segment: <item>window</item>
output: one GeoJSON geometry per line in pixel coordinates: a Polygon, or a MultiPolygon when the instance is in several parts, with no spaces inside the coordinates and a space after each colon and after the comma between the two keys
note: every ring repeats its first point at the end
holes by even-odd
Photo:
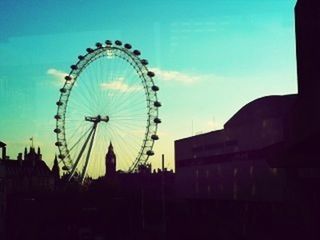
{"type": "Polygon", "coordinates": [[[253,176],[254,167],[252,166],[251,165],[249,170],[250,176],[253,176]]]}
{"type": "Polygon", "coordinates": [[[253,198],[256,194],[256,185],[257,184],[253,183],[251,189],[251,195],[253,198]]]}
{"type": "Polygon", "coordinates": [[[199,169],[196,169],[195,172],[196,179],[197,178],[199,177],[199,169]]]}
{"type": "Polygon", "coordinates": [[[278,174],[278,169],[276,168],[271,168],[270,171],[271,169],[271,173],[274,177],[275,176],[278,174]]]}
{"type": "Polygon", "coordinates": [[[238,196],[238,186],[236,181],[234,181],[233,188],[233,199],[236,200],[237,200],[238,196]]]}
{"type": "Polygon", "coordinates": [[[234,168],[234,177],[236,177],[238,172],[238,169],[236,168],[234,168]]]}

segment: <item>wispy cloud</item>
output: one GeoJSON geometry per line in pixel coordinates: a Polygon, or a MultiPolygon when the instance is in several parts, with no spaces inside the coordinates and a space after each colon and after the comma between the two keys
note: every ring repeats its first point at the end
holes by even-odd
{"type": "Polygon", "coordinates": [[[100,84],[100,88],[103,90],[112,90],[122,92],[133,92],[142,90],[142,87],[137,85],[134,85],[130,86],[122,81],[124,81],[124,79],[123,77],[119,77],[119,78],[113,81],[106,83],[102,83],[100,84]]]}
{"type": "Polygon", "coordinates": [[[175,82],[183,84],[190,85],[207,80],[220,80],[225,78],[212,74],[201,74],[189,73],[172,70],[165,70],[158,68],[151,68],[149,69],[155,73],[157,78],[164,81],[168,81],[175,82]]]}
{"type": "Polygon", "coordinates": [[[53,84],[56,86],[62,86],[64,84],[65,80],[66,79],[64,79],[67,74],[68,76],[68,74],[62,71],[52,68],[51,68],[47,70],[47,74],[53,77],[53,84]]]}
{"type": "Polygon", "coordinates": [[[159,68],[151,68],[150,70],[154,72],[159,79],[166,81],[173,81],[187,84],[191,84],[196,82],[200,80],[202,76],[193,74],[187,74],[182,72],[170,70],[163,70],[159,68]]]}

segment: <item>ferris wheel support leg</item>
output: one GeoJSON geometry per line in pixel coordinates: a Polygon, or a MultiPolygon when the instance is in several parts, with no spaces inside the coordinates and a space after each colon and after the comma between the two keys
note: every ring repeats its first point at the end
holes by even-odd
{"type": "Polygon", "coordinates": [[[91,136],[95,130],[95,127],[93,127],[90,132],[84,144],[81,149],[77,158],[70,174],[68,180],[69,181],[71,180],[75,172],[77,166],[87,145],[89,141],[91,136]]]}
{"type": "Polygon", "coordinates": [[[97,123],[94,123],[93,130],[90,143],[86,158],[85,164],[83,168],[83,170],[81,176],[81,183],[83,183],[87,169],[90,158],[91,151],[92,149],[95,136],[97,125],[97,123]]]}

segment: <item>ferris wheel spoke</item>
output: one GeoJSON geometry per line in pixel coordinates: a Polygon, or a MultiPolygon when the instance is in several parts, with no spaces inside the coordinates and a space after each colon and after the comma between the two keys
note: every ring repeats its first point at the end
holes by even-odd
{"type": "Polygon", "coordinates": [[[142,124],[135,124],[137,125],[118,123],[116,123],[111,126],[114,127],[127,134],[130,134],[131,138],[132,137],[135,135],[131,135],[137,132],[140,137],[145,134],[144,133],[141,129],[142,124]]]}
{"type": "MultiPolygon", "coordinates": [[[[88,128],[87,131],[85,131],[75,143],[70,147],[70,151],[72,151],[77,145],[78,144],[83,140],[86,135],[87,137],[88,132],[92,129],[88,128]]],[[[72,138],[71,136],[70,138],[72,138]]]]}
{"type": "Polygon", "coordinates": [[[81,116],[82,118],[83,119],[84,119],[84,115],[87,114],[92,114],[92,110],[87,106],[83,104],[77,103],[70,103],[69,111],[66,113],[71,116],[77,115],[79,119],[81,116]]]}
{"type": "Polygon", "coordinates": [[[101,112],[101,105],[102,93],[101,88],[102,76],[103,62],[102,64],[103,60],[102,58],[99,58],[96,65],[97,67],[95,79],[95,86],[93,86],[97,89],[96,92],[97,100],[99,108],[98,109],[99,112],[101,112]]]}
{"type": "Polygon", "coordinates": [[[143,102],[142,94],[139,93],[139,96],[136,92],[136,94],[128,95],[128,97],[123,99],[124,100],[119,101],[119,103],[117,109],[122,110],[124,108],[131,108],[131,107],[139,104],[139,105],[144,107],[145,109],[146,107],[145,101],[143,102]]]}
{"type": "Polygon", "coordinates": [[[128,160],[129,162],[133,161],[134,154],[132,153],[132,149],[133,147],[131,143],[129,142],[131,141],[126,140],[119,130],[119,129],[116,128],[112,129],[116,132],[117,136],[121,141],[123,144],[123,146],[121,150],[122,151],[126,152],[127,157],[128,155],[128,160]]]}
{"type": "Polygon", "coordinates": [[[117,108],[115,108],[115,111],[120,112],[122,112],[124,110],[130,110],[134,107],[142,108],[140,109],[146,112],[146,107],[143,101],[140,100],[142,99],[134,99],[131,101],[125,100],[120,103],[119,104],[117,108]]]}
{"type": "MultiPolygon", "coordinates": [[[[113,100],[110,104],[110,107],[118,107],[124,103],[127,99],[131,99],[131,101],[133,97],[137,95],[143,96],[142,92],[141,91],[143,90],[137,89],[134,89],[130,90],[123,90],[122,92],[115,94],[115,98],[113,100]]],[[[135,86],[133,86],[131,87],[135,88],[135,86]]],[[[128,86],[130,85],[126,85],[124,86],[128,86]]]]}
{"type": "Polygon", "coordinates": [[[117,141],[113,141],[114,143],[114,147],[115,149],[119,149],[120,151],[118,155],[118,160],[121,159],[123,164],[124,162],[127,166],[126,167],[130,166],[130,162],[124,155],[123,157],[125,150],[125,143],[123,146],[121,143],[121,136],[116,133],[115,134],[115,130],[111,128],[109,128],[109,132],[111,136],[111,139],[117,139],[117,141]]]}
{"type": "Polygon", "coordinates": [[[119,102],[118,106],[115,108],[114,109],[119,112],[119,111],[127,109],[131,109],[133,106],[137,106],[145,109],[143,110],[146,111],[146,105],[144,101],[143,103],[143,100],[136,98],[132,98],[128,97],[132,100],[131,101],[129,100],[124,100],[121,102],[119,102]]]}
{"type": "MultiPolygon", "coordinates": [[[[77,96],[75,96],[76,98],[74,99],[82,99],[85,100],[81,102],[86,102],[90,103],[92,100],[90,95],[90,91],[87,91],[90,89],[89,86],[87,78],[88,78],[88,74],[86,71],[83,76],[82,76],[80,80],[82,80],[82,85],[80,85],[76,84],[74,88],[75,88],[77,96]]],[[[79,81],[78,78],[77,81],[79,81]]]]}
{"type": "Polygon", "coordinates": [[[89,109],[91,109],[91,107],[93,100],[90,94],[87,90],[88,88],[81,87],[77,87],[80,89],[77,89],[78,91],[77,90],[74,97],[73,95],[70,102],[74,104],[77,104],[81,106],[83,105],[89,109]]]}
{"type": "Polygon", "coordinates": [[[92,79],[94,79],[91,72],[92,72],[92,70],[89,65],[86,73],[84,73],[84,75],[77,80],[83,82],[82,87],[80,85],[79,88],[81,87],[82,88],[78,90],[79,94],[81,94],[86,100],[91,109],[97,106],[97,102],[96,97],[95,90],[92,83],[92,79]]]}
{"type": "Polygon", "coordinates": [[[142,117],[144,119],[148,119],[145,116],[149,113],[140,111],[139,114],[131,114],[132,112],[132,110],[134,110],[138,112],[140,109],[138,108],[136,109],[130,109],[130,111],[126,109],[124,109],[120,112],[115,112],[117,113],[110,114],[110,119],[113,120],[111,119],[128,118],[128,117],[137,118],[142,117]]]}
{"type": "Polygon", "coordinates": [[[123,72],[120,74],[122,75],[121,77],[119,73],[118,76],[119,81],[118,83],[120,84],[119,87],[122,87],[122,90],[118,89],[121,90],[112,96],[114,96],[113,100],[110,104],[111,108],[115,103],[118,104],[118,99],[122,96],[132,90],[132,87],[130,85],[130,82],[126,81],[129,79],[130,81],[130,78],[127,73],[128,72],[128,68],[123,72]],[[130,91],[130,86],[131,88],[131,90],[130,91]]]}

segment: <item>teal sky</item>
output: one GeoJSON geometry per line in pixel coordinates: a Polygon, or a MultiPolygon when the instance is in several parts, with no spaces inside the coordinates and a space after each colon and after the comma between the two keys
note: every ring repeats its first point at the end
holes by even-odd
{"type": "Polygon", "coordinates": [[[160,87],[159,98],[163,105],[159,112],[163,122],[159,129],[160,138],[155,147],[156,155],[152,158],[153,167],[160,167],[160,154],[165,153],[168,168],[174,168],[174,140],[203,132],[219,129],[238,110],[245,104],[256,98],[267,95],[297,93],[293,10],[296,0],[259,0],[161,1],[80,1],[25,1],[1,0],[0,5],[0,103],[0,140],[8,143],[8,153],[13,159],[30,143],[28,139],[33,135],[36,145],[40,145],[43,151],[43,157],[50,166],[57,151],[54,145],[55,137],[53,131],[55,124],[53,117],[56,111],[55,103],[59,96],[59,73],[69,72],[69,66],[76,62],[76,57],[98,41],[119,39],[128,42],[141,51],[143,58],[149,59],[150,67],[158,74],[156,80],[160,87]]]}

